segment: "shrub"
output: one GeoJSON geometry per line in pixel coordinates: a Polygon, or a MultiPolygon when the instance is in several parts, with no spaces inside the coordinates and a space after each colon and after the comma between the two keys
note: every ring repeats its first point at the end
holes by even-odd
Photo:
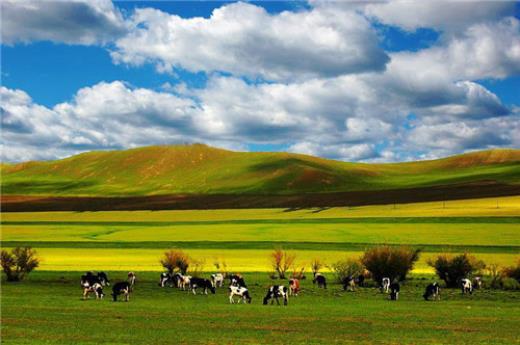
{"type": "Polygon", "coordinates": [[[484,262],[476,259],[474,256],[465,253],[457,256],[450,256],[445,254],[437,256],[437,259],[428,261],[429,265],[434,268],[439,278],[445,281],[447,287],[456,287],[462,278],[467,278],[485,268],[484,262]]]}
{"type": "Polygon", "coordinates": [[[299,270],[295,267],[294,267],[292,275],[291,273],[291,278],[295,278],[301,280],[306,279],[304,272],[305,272],[305,267],[301,267],[299,270]]]}
{"type": "Polygon", "coordinates": [[[272,266],[274,270],[278,275],[279,279],[286,279],[286,275],[285,275],[287,271],[291,266],[294,262],[296,256],[294,254],[290,254],[280,248],[274,250],[271,254],[271,260],[272,266]]]}
{"type": "Polygon", "coordinates": [[[502,288],[505,290],[519,290],[520,288],[520,283],[516,280],[513,278],[504,278],[502,281],[502,288]]]}
{"type": "Polygon", "coordinates": [[[486,270],[489,277],[489,284],[485,284],[490,288],[494,289],[498,289],[502,287],[503,274],[500,269],[499,265],[495,263],[488,265],[486,270]]]}
{"type": "Polygon", "coordinates": [[[190,275],[194,277],[201,277],[205,263],[205,260],[191,260],[189,272],[190,275]]]}
{"type": "Polygon", "coordinates": [[[164,258],[160,260],[161,265],[171,274],[177,269],[181,274],[186,274],[191,260],[189,256],[180,250],[171,250],[164,253],[164,258]]]}
{"type": "Polygon", "coordinates": [[[503,273],[506,277],[514,279],[518,282],[520,283],[520,261],[519,259],[516,265],[517,266],[514,266],[508,267],[503,270],[503,273]]]}
{"type": "Polygon", "coordinates": [[[379,246],[371,248],[366,251],[361,259],[361,262],[371,274],[373,279],[378,283],[382,281],[382,278],[387,277],[392,281],[397,280],[401,281],[406,279],[407,274],[412,270],[415,263],[419,258],[420,250],[415,250],[411,248],[402,246],[402,247],[379,246]]]}
{"type": "Polygon", "coordinates": [[[336,263],[333,263],[331,267],[334,273],[336,280],[341,284],[345,278],[349,276],[356,277],[360,275],[364,270],[363,264],[359,260],[351,258],[346,259],[337,261],[336,263]]]}
{"type": "Polygon", "coordinates": [[[324,265],[320,259],[318,258],[316,258],[311,261],[311,269],[314,277],[316,275],[319,271],[324,265]]]}
{"type": "Polygon", "coordinates": [[[7,277],[7,281],[21,281],[33,270],[39,266],[39,260],[36,255],[36,251],[29,247],[16,247],[10,252],[2,250],[0,255],[1,259],[0,259],[2,268],[7,277]]]}

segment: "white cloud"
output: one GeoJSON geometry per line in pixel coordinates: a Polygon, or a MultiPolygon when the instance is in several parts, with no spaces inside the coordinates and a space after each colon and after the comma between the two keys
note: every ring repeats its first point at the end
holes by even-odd
{"type": "Polygon", "coordinates": [[[114,6],[110,0],[36,1],[18,0],[2,0],[1,5],[1,21],[2,44],[13,44],[17,42],[47,41],[89,45],[108,43],[124,33],[126,29],[126,25],[122,16],[118,9],[114,6]]]}
{"type": "Polygon", "coordinates": [[[176,66],[192,71],[225,71],[237,75],[255,78],[259,77],[274,80],[290,80],[321,76],[327,76],[383,70],[388,58],[378,44],[377,36],[367,20],[356,12],[339,13],[333,10],[326,9],[270,14],[261,7],[243,3],[234,3],[215,9],[210,18],[194,18],[186,19],[151,8],[137,9],[132,18],[133,29],[127,35],[116,42],[116,49],[111,53],[115,62],[133,65],[141,65],[145,63],[155,63],[159,71],[169,71],[176,66]]]}

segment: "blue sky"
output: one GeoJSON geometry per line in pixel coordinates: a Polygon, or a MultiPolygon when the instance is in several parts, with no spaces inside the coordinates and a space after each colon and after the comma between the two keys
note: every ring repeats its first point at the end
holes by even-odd
{"type": "Polygon", "coordinates": [[[263,151],[289,151],[351,161],[396,161],[433,158],[475,150],[503,147],[520,147],[520,37],[519,4],[514,2],[419,2],[415,3],[281,2],[114,2],[102,0],[93,2],[2,2],[2,161],[60,158],[88,150],[121,149],[147,145],[199,142],[236,150],[263,151]]]}

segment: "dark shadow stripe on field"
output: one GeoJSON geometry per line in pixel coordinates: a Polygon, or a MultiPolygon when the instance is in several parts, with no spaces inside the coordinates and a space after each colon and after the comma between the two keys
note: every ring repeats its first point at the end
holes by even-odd
{"type": "MultiPolygon", "coordinates": [[[[194,249],[270,249],[281,247],[285,249],[300,250],[333,251],[363,251],[367,248],[379,245],[381,243],[355,243],[333,242],[294,242],[272,241],[251,241],[237,242],[215,241],[154,241],[132,242],[111,242],[67,241],[4,241],[1,246],[5,247],[28,246],[36,248],[101,248],[128,249],[166,249],[171,248],[194,249]]],[[[443,244],[439,245],[421,244],[410,244],[409,247],[421,249],[424,252],[460,252],[483,253],[497,253],[520,254],[520,246],[453,245],[443,244]]],[[[399,244],[387,244],[390,246],[402,246],[399,244]]]]}
{"type": "Polygon", "coordinates": [[[187,221],[98,221],[94,220],[90,221],[2,221],[0,225],[23,225],[28,226],[55,225],[78,226],[90,226],[94,225],[107,226],[150,226],[197,225],[246,224],[353,224],[357,223],[376,224],[416,224],[431,223],[448,224],[452,223],[457,224],[482,223],[497,224],[520,224],[520,217],[503,217],[498,216],[494,217],[370,217],[348,218],[323,218],[301,219],[255,219],[233,220],[187,221]]]}

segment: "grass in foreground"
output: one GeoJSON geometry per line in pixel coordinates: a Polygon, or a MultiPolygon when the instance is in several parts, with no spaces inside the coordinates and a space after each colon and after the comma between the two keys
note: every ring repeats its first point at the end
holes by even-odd
{"type": "MultiPolygon", "coordinates": [[[[229,305],[225,288],[218,290],[217,295],[199,296],[169,288],[157,287],[157,273],[138,272],[138,281],[130,303],[113,303],[108,299],[82,301],[78,279],[81,272],[35,272],[24,282],[12,284],[4,283],[2,290],[2,344],[168,344],[175,343],[208,344],[236,343],[247,344],[435,344],[519,344],[518,329],[520,322],[520,293],[482,290],[463,298],[458,290],[443,290],[443,300],[439,302],[424,302],[421,296],[424,287],[430,280],[415,276],[403,287],[400,301],[390,302],[374,288],[359,289],[356,293],[343,293],[338,285],[333,285],[326,291],[313,287],[310,280],[303,281],[303,291],[300,296],[290,299],[288,307],[264,306],[260,304],[266,288],[272,282],[262,273],[245,274],[253,296],[252,305],[229,305]]],[[[112,281],[125,278],[126,272],[109,272],[112,281]]]]}

